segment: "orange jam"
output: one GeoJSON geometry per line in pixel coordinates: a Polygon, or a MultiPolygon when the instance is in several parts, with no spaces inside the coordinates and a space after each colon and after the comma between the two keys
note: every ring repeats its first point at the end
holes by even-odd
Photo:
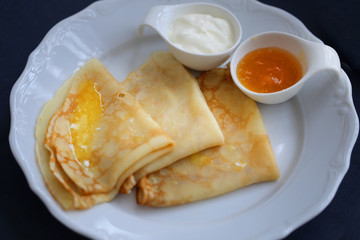
{"type": "Polygon", "coordinates": [[[237,69],[237,76],[242,85],[253,92],[264,93],[268,93],[280,91],[293,85],[300,80],[303,75],[301,66],[298,60],[289,51],[274,47],[268,47],[266,48],[261,48],[250,52],[243,57],[238,64],[237,69]]]}

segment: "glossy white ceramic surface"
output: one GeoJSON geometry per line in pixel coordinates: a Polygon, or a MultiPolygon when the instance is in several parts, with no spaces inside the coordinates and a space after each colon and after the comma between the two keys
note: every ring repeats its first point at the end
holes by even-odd
{"type": "MultiPolygon", "coordinates": [[[[10,102],[11,106],[11,121],[10,144],[15,157],[24,172],[31,188],[40,198],[54,217],[75,231],[95,239],[277,239],[285,236],[323,210],[332,199],[349,166],[351,152],[358,133],[358,120],[352,100],[350,81],[343,70],[338,80],[331,75],[320,72],[313,81],[309,81],[295,97],[285,103],[274,105],[258,104],[280,168],[281,176],[278,181],[253,185],[216,198],[176,207],[156,209],[137,205],[133,194],[117,196],[113,201],[99,205],[85,211],[64,211],[51,196],[45,185],[36,163],[34,147],[34,129],[37,117],[42,107],[69,76],[91,57],[98,57],[115,77],[120,81],[144,62],[151,52],[158,50],[168,50],[168,46],[157,33],[150,29],[142,38],[137,38],[137,28],[148,10],[155,5],[180,3],[180,1],[150,0],[146,1],[134,0],[110,0],[97,2],[73,16],[62,21],[52,28],[30,56],[24,71],[12,89],[10,102]]],[[[306,39],[319,42],[296,18],[281,10],[248,0],[233,0],[231,1],[212,1],[234,12],[242,24],[244,39],[261,32],[273,30],[291,33],[306,39]]]]}
{"type": "Polygon", "coordinates": [[[261,103],[272,104],[280,103],[288,100],[297,94],[305,83],[306,82],[314,77],[314,75],[322,71],[328,71],[334,74],[334,78],[337,79],[340,77],[340,60],[338,55],[334,49],[322,43],[307,40],[288,33],[280,32],[265,32],[250,37],[243,42],[235,51],[232,57],[230,65],[231,70],[231,74],[235,84],[249,97],[261,103]],[[245,87],[238,78],[236,72],[239,61],[248,53],[256,49],[267,47],[275,47],[283,49],[289,52],[296,57],[302,67],[303,73],[303,77],[295,84],[281,91],[269,93],[258,93],[250,90],[245,87]]]}
{"type": "Polygon", "coordinates": [[[139,27],[139,35],[142,36],[143,28],[147,26],[152,28],[159,33],[159,34],[168,45],[170,50],[177,60],[186,66],[194,70],[209,70],[217,67],[224,63],[229,58],[240,42],[242,34],[241,25],[236,17],[232,12],[222,6],[213,3],[195,2],[196,3],[191,3],[171,5],[162,5],[153,7],[148,11],[139,27]],[[187,14],[195,14],[193,13],[202,14],[209,14],[214,17],[221,18],[227,20],[231,26],[234,36],[234,44],[228,49],[219,53],[205,54],[193,53],[182,49],[169,40],[172,24],[178,18],[187,14]]]}

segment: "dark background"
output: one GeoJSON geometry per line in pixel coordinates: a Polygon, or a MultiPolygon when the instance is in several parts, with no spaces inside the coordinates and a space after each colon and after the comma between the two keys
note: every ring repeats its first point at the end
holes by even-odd
{"type": "MultiPolygon", "coordinates": [[[[59,21],[85,8],[93,1],[87,0],[1,0],[0,15],[0,107],[1,149],[0,153],[3,157],[0,161],[0,239],[83,239],[83,237],[65,227],[52,216],[41,201],[30,189],[22,171],[10,151],[8,140],[10,124],[9,95],[12,87],[24,69],[28,56],[38,45],[47,32],[59,21]]],[[[282,8],[295,16],[303,22],[309,30],[326,44],[332,46],[339,54],[343,68],[350,78],[353,88],[353,96],[355,107],[359,109],[360,93],[359,84],[360,74],[360,0],[262,0],[261,2],[282,8]]],[[[290,234],[286,239],[328,239],[360,239],[360,165],[359,161],[360,149],[357,143],[352,154],[350,168],[330,205],[319,215],[290,234]]]]}

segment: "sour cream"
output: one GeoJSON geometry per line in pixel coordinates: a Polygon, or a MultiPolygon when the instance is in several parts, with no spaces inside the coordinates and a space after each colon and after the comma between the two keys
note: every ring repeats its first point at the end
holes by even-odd
{"type": "Polygon", "coordinates": [[[169,36],[170,41],[182,49],[193,53],[210,54],[226,51],[227,49],[231,48],[235,41],[233,32],[230,23],[225,19],[214,17],[208,14],[190,14],[177,18],[173,24],[169,36]]]}

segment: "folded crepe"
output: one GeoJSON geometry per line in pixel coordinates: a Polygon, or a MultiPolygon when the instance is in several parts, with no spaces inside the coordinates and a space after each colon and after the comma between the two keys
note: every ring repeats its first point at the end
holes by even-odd
{"type": "Polygon", "coordinates": [[[135,72],[131,72],[122,84],[123,87],[133,95],[151,116],[169,135],[175,141],[176,145],[174,150],[142,168],[126,181],[122,188],[122,193],[128,193],[135,184],[143,177],[147,174],[153,172],[173,163],[178,160],[207,148],[223,144],[224,140],[223,135],[214,117],[208,107],[195,78],[168,52],[162,52],[153,52],[144,64],[138,68],[135,72]]]}
{"type": "Polygon", "coordinates": [[[202,74],[198,79],[200,87],[211,110],[219,124],[225,137],[225,144],[196,153],[160,170],[143,177],[138,185],[137,200],[139,204],[154,206],[170,206],[192,202],[220,195],[251,184],[259,182],[279,179],[279,171],[274,155],[261,115],[255,102],[246,96],[236,87],[231,78],[229,69],[216,69],[202,74]]]}
{"type": "Polygon", "coordinates": [[[137,101],[124,89],[120,85],[97,59],[91,59],[65,83],[52,99],[43,108],[38,119],[35,131],[37,160],[42,174],[51,193],[64,209],[85,209],[101,202],[109,201],[115,197],[125,179],[140,168],[172,150],[174,146],[174,142],[154,120],[148,115],[137,101]]]}

